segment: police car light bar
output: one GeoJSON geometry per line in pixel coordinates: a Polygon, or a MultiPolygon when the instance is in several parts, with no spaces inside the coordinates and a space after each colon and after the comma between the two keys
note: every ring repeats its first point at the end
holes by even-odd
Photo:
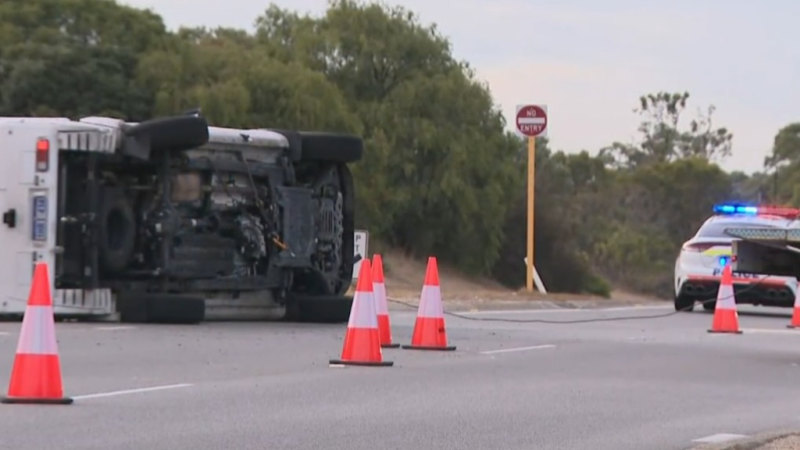
{"type": "Polygon", "coordinates": [[[754,206],[745,205],[729,204],[719,204],[714,206],[714,212],[718,214],[745,214],[754,215],[758,214],[758,207],[754,206]]]}
{"type": "Polygon", "coordinates": [[[800,217],[800,209],[787,207],[775,206],[758,206],[739,204],[716,204],[713,209],[716,214],[730,215],[735,214],[754,215],[767,215],[778,216],[790,219],[794,219],[800,217]]]}

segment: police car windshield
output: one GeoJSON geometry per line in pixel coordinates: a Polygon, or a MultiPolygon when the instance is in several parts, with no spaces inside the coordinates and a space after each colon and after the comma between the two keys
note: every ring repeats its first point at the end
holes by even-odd
{"type": "Polygon", "coordinates": [[[734,238],[725,232],[726,229],[735,228],[779,228],[775,225],[766,223],[741,222],[727,221],[721,221],[719,222],[711,222],[707,223],[701,227],[697,234],[697,237],[731,239],[734,238]]]}

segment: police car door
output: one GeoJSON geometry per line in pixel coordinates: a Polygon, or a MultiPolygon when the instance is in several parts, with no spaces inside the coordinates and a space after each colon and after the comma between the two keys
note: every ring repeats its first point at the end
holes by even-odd
{"type": "Polygon", "coordinates": [[[27,304],[35,262],[44,261],[51,265],[50,274],[52,284],[52,249],[55,242],[55,192],[53,188],[56,178],[57,152],[49,150],[56,147],[57,130],[56,123],[41,119],[0,119],[0,214],[2,218],[0,231],[0,314],[23,313],[27,304]]]}

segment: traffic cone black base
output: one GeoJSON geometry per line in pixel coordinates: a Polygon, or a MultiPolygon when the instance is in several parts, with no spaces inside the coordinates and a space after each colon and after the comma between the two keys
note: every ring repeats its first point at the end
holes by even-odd
{"type": "Polygon", "coordinates": [[[403,345],[402,348],[405,349],[421,350],[442,351],[452,351],[456,350],[457,346],[433,347],[425,346],[403,345]]]}
{"type": "Polygon", "coordinates": [[[3,396],[5,397],[0,398],[0,403],[7,404],[54,404],[67,405],[72,404],[74,400],[68,397],[62,398],[56,398],[52,399],[44,398],[37,398],[15,397],[7,397],[3,396]]]}
{"type": "Polygon", "coordinates": [[[382,361],[378,362],[360,361],[352,361],[334,360],[330,360],[329,364],[333,366],[345,365],[356,366],[382,366],[384,367],[393,366],[393,361],[382,361]]]}
{"type": "Polygon", "coordinates": [[[706,331],[709,333],[724,334],[742,334],[744,333],[740,330],[730,331],[722,331],[710,329],[706,331]]]}

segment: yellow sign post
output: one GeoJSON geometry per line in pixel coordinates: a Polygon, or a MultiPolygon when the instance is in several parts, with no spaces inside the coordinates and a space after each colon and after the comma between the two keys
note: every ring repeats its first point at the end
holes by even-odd
{"type": "Polygon", "coordinates": [[[517,130],[523,135],[527,137],[528,142],[527,187],[527,254],[526,261],[527,269],[526,284],[528,293],[533,291],[535,270],[534,257],[535,251],[534,219],[535,173],[535,140],[537,136],[545,135],[547,127],[547,107],[543,105],[526,105],[517,108],[516,121],[517,130]]]}
{"type": "Polygon", "coordinates": [[[527,289],[528,293],[533,290],[534,270],[534,217],[535,175],[535,137],[528,137],[528,169],[527,184],[528,186],[527,199],[527,289]]]}

